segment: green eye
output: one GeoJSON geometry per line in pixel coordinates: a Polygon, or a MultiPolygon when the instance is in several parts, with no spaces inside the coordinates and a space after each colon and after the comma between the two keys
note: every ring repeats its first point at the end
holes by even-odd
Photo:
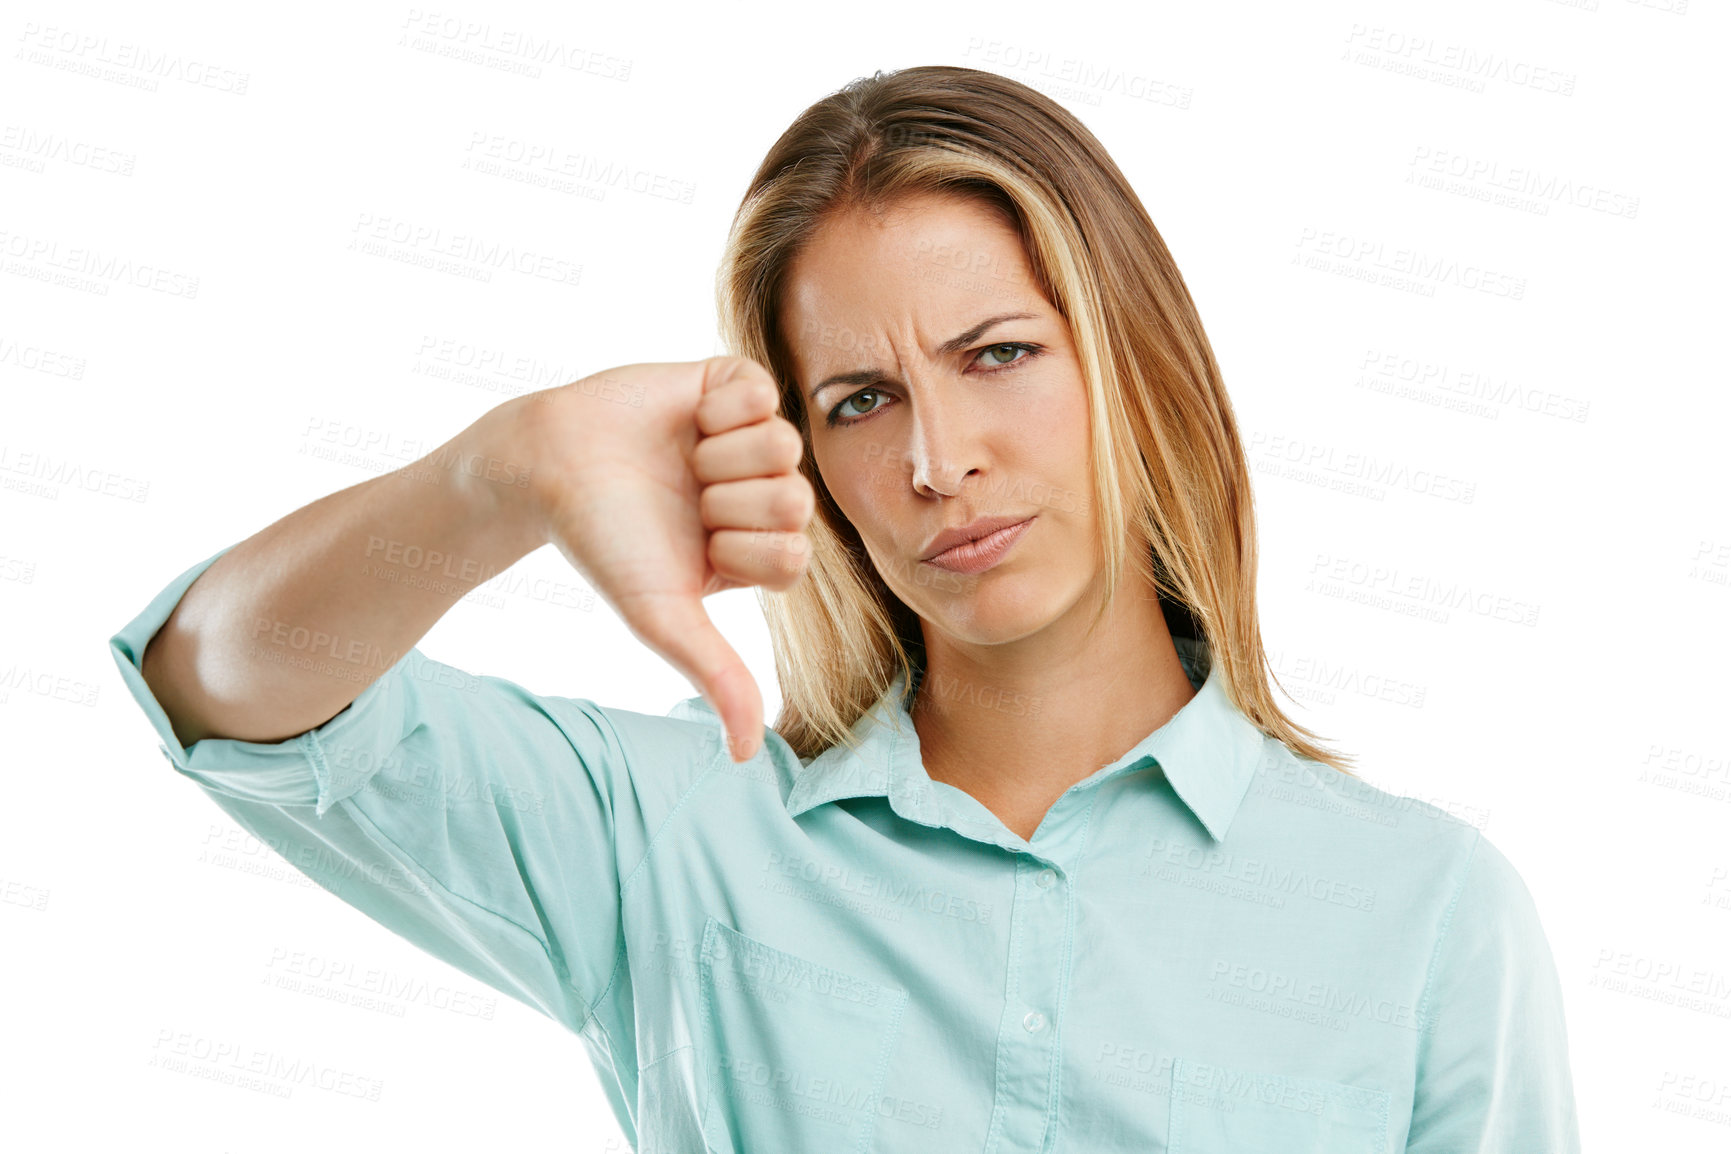
{"type": "MultiPolygon", "coordinates": [[[[881,400],[895,401],[894,396],[879,389],[867,387],[849,396],[834,406],[825,416],[825,424],[832,428],[860,423],[870,418],[888,406],[876,403],[881,400]]],[[[1007,342],[982,348],[977,354],[973,364],[979,364],[982,359],[990,359],[985,375],[1019,370],[1020,365],[1045,353],[1044,345],[1026,342],[1007,342]]]]}
{"type": "Polygon", "coordinates": [[[880,390],[868,388],[849,396],[835,406],[827,415],[826,424],[832,427],[850,424],[866,419],[880,407],[870,402],[884,395],[880,390]],[[867,398],[871,399],[862,408],[855,403],[867,398]]]}
{"type": "Polygon", "coordinates": [[[1024,342],[1007,342],[983,348],[974,360],[977,365],[983,359],[989,359],[988,372],[994,372],[1008,369],[1026,362],[1042,352],[1041,346],[1024,342]]]}

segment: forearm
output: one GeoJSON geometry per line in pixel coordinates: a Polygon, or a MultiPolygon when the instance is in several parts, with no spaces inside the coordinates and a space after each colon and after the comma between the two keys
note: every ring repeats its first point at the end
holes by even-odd
{"type": "Polygon", "coordinates": [[[407,652],[459,599],[545,542],[543,531],[528,512],[527,490],[517,484],[530,466],[501,458],[499,445],[488,445],[479,423],[414,464],[318,499],[234,546],[198,577],[146,649],[140,670],[185,746],[209,736],[273,743],[317,727],[336,715],[407,652]]]}

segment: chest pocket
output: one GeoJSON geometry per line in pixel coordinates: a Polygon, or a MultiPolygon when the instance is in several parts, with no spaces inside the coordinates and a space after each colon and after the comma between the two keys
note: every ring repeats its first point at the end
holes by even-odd
{"type": "Polygon", "coordinates": [[[1186,1059],[1174,1060],[1168,1142],[1169,1154],[1385,1154],[1390,1092],[1317,1079],[1262,1073],[1186,1059]]]}
{"type": "Polygon", "coordinates": [[[701,1030],[708,1052],[709,1071],[703,1113],[704,1136],[710,1151],[749,1154],[783,1151],[833,1151],[867,1154],[871,1149],[882,1088],[908,998],[906,991],[825,967],[752,938],[710,917],[706,922],[699,958],[701,1030]]]}

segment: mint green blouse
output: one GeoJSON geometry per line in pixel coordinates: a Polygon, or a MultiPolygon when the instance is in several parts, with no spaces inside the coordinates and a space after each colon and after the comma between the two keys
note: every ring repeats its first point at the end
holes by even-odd
{"type": "Polygon", "coordinates": [[[186,589],[220,552],[171,581],[109,644],[174,769],[305,875],[398,935],[567,1027],[582,1039],[624,1133],[640,1153],[1167,1152],[1174,1154],[1566,1154],[1579,1149],[1560,984],[1533,900],[1510,861],[1471,824],[1294,754],[1234,708],[1203,644],[1176,642],[1197,695],[1163,726],[1062,794],[1027,841],[967,793],[926,776],[902,676],[854,728],[862,742],[801,761],[772,729],[753,761],[731,763],[714,713],[696,696],[658,717],[575,698],[538,696],[505,679],[470,674],[412,650],[325,725],[277,744],[210,738],[183,749],[138,670],[143,651],[186,589]]]}

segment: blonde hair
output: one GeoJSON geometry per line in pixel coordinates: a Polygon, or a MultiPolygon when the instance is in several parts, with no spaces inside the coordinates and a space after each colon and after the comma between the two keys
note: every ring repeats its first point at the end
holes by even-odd
{"type": "Polygon", "coordinates": [[[1069,324],[1087,388],[1095,444],[1093,482],[1106,561],[1100,616],[1111,602],[1130,539],[1138,543],[1136,571],[1156,589],[1171,635],[1204,642],[1232,701],[1257,727],[1298,754],[1350,774],[1347,757],[1321,747],[1275,703],[1255,607],[1256,549],[1251,482],[1231,405],[1194,303],[1170,253],[1129,183],[1088,128],[1045,94],[997,74],[959,67],[913,67],[856,80],[807,108],[774,144],[753,177],[732,224],[716,285],[720,323],[728,352],[757,360],[771,371],[781,390],[781,412],[801,428],[807,447],[800,467],[818,495],[806,575],[786,593],[760,589],[784,703],[774,727],[803,760],[853,738],[852,727],[902,673],[917,687],[925,658],[918,618],[886,585],[821,479],[778,314],[791,260],[826,219],[853,208],[881,209],[918,192],[966,196],[996,208],[1020,235],[1038,288],[1069,324]]]}

